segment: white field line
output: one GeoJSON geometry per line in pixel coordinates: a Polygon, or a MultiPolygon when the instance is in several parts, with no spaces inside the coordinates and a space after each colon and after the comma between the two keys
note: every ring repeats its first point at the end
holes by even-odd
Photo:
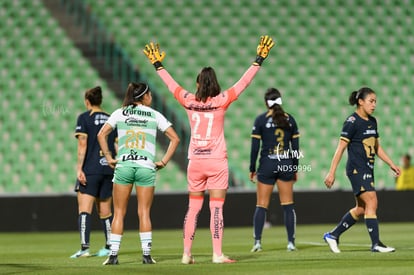
{"type": "MultiPolygon", "coordinates": [[[[371,245],[369,244],[365,244],[347,243],[342,243],[342,241],[339,245],[339,247],[369,247],[370,249],[371,245]]],[[[311,242],[303,241],[301,242],[296,242],[297,244],[301,244],[319,246],[326,246],[328,245],[324,242],[311,242]]],[[[406,247],[402,249],[405,250],[414,250],[414,247],[406,247]]],[[[398,246],[396,249],[398,250],[398,246]]]]}

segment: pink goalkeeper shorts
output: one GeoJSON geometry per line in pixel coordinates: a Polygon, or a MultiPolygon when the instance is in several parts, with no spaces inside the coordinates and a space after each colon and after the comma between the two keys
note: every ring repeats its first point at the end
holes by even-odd
{"type": "Polygon", "coordinates": [[[190,159],[187,169],[188,191],[191,192],[201,192],[206,190],[217,189],[228,189],[228,179],[229,175],[228,170],[228,162],[227,158],[222,159],[190,159]]]}

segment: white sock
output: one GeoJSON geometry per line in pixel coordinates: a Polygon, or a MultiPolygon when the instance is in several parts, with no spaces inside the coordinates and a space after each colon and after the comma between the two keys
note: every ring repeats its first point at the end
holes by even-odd
{"type": "Polygon", "coordinates": [[[152,238],[152,232],[150,231],[148,232],[141,232],[139,233],[141,242],[142,251],[143,255],[149,255],[151,254],[152,238]]]}
{"type": "Polygon", "coordinates": [[[114,255],[112,256],[118,255],[118,254],[120,247],[122,236],[123,235],[115,234],[111,233],[110,235],[110,239],[111,249],[110,255],[114,255]]]}

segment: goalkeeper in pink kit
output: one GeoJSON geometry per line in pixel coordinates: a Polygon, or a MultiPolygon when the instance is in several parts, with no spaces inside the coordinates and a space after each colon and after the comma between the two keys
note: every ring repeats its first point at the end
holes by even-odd
{"type": "Polygon", "coordinates": [[[143,51],[155,68],[158,74],[175,98],[186,109],[191,129],[191,137],[188,152],[189,163],[187,169],[187,174],[189,197],[189,203],[184,222],[184,250],[182,260],[182,264],[191,264],[195,262],[191,253],[192,243],[195,235],[197,220],[203,204],[205,190],[209,191],[210,226],[213,248],[212,263],[232,263],[236,261],[222,254],[223,220],[223,207],[228,187],[228,167],[226,143],[224,136],[224,119],[226,110],[250,84],[270,50],[275,44],[270,36],[262,36],[258,45],[256,59],[239,81],[230,88],[222,92],[213,68],[205,66],[197,76],[197,90],[195,94],[188,92],[174,80],[161,63],[165,56],[164,52],[160,53],[159,44],[149,43],[143,51]]]}

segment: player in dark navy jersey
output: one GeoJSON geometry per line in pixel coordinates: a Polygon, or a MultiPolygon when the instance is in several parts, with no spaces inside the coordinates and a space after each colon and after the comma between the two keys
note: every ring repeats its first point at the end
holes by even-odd
{"type": "Polygon", "coordinates": [[[380,240],[379,235],[378,223],[376,212],[378,203],[374,183],[374,164],[376,155],[386,163],[394,172],[397,177],[400,173],[400,170],[393,162],[385,152],[379,142],[379,136],[376,119],[372,115],[376,106],[376,93],[368,87],[364,87],[359,90],[353,92],[350,96],[349,101],[350,105],[357,105],[356,111],[346,119],[343,126],[339,143],[333,158],[329,172],[325,179],[325,183],[328,188],[331,188],[335,180],[335,173],[344,151],[347,147],[348,157],[346,168],[346,173],[351,183],[354,194],[356,198],[356,206],[347,212],[338,224],[331,232],[325,233],[324,238],[333,253],[340,253],[338,246],[338,241],[341,234],[347,230],[363,215],[372,242],[371,251],[376,252],[394,252],[394,248],[385,246],[380,240]]]}
{"type": "MultiPolygon", "coordinates": [[[[114,170],[108,164],[100,148],[97,138],[97,134],[110,116],[101,109],[102,97],[102,91],[100,87],[96,87],[85,91],[85,104],[87,111],[78,116],[75,134],[78,144],[77,179],[75,189],[77,193],[78,207],[78,224],[81,242],[81,249],[70,257],[75,258],[89,256],[91,224],[90,217],[93,209],[93,205],[96,204],[96,208],[103,226],[106,241],[106,245],[94,255],[97,256],[107,256],[110,250],[109,237],[111,232],[112,212],[112,180],[114,170]]],[[[111,152],[115,157],[115,145],[116,131],[108,138],[111,152]]]]}
{"type": "Polygon", "coordinates": [[[296,216],[294,208],[293,191],[293,185],[297,179],[296,174],[298,170],[298,161],[301,155],[299,149],[299,134],[298,127],[294,118],[289,114],[284,112],[283,108],[281,107],[282,101],[280,92],[274,88],[269,88],[265,95],[265,103],[269,110],[258,116],[255,121],[252,132],[252,142],[250,160],[250,178],[252,182],[257,176],[257,201],[256,208],[253,219],[255,243],[251,251],[256,252],[262,250],[261,243],[261,239],[267,211],[271,196],[275,183],[278,189],[280,202],[283,208],[284,214],[284,220],[288,237],[288,251],[295,251],[295,238],[296,216]],[[260,149],[260,157],[258,170],[256,172],[256,163],[259,151],[260,149]]]}

